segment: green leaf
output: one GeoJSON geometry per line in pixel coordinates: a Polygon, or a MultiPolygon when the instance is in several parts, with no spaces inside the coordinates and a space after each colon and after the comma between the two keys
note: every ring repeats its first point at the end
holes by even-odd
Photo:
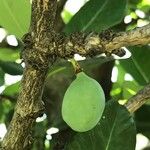
{"type": "Polygon", "coordinates": [[[23,73],[23,67],[21,66],[22,65],[14,62],[8,61],[0,61],[0,66],[5,73],[7,73],[11,75],[22,75],[23,73]]]}
{"type": "Polygon", "coordinates": [[[125,7],[126,9],[126,0],[91,0],[85,4],[76,14],[66,26],[64,30],[64,32],[69,33],[79,31],[95,31],[99,32],[103,30],[107,29],[115,25],[121,21],[124,15],[125,7]]]}
{"type": "Polygon", "coordinates": [[[142,87],[138,85],[136,81],[135,83],[135,80],[131,81],[125,81],[121,84],[117,82],[113,84],[113,87],[111,91],[111,96],[114,98],[112,99],[121,100],[127,100],[138,92],[141,88],[142,87]]]}
{"type": "Polygon", "coordinates": [[[141,108],[136,111],[135,116],[137,131],[137,133],[140,133],[146,136],[150,139],[150,116],[149,118],[150,110],[150,105],[143,105],[141,108]]]}
{"type": "Polygon", "coordinates": [[[72,17],[72,14],[66,10],[65,9],[62,13],[62,17],[64,22],[67,23],[69,22],[72,17]]]}
{"type": "Polygon", "coordinates": [[[3,90],[3,94],[11,96],[13,96],[19,93],[20,89],[20,81],[17,82],[6,87],[4,91],[3,90]]]}
{"type": "Polygon", "coordinates": [[[0,25],[4,27],[9,33],[14,34],[18,37],[22,37],[24,33],[26,33],[28,30],[30,21],[31,9],[31,5],[29,0],[1,0],[0,5],[0,25]]]}
{"type": "Polygon", "coordinates": [[[135,150],[136,135],[136,131],[135,126],[133,119],[129,113],[124,106],[119,105],[117,102],[113,101],[109,101],[107,104],[102,118],[98,124],[95,128],[87,132],[81,133],[77,133],[70,142],[66,145],[65,150],[135,150]]]}
{"type": "MultiPolygon", "coordinates": [[[[72,66],[70,62],[62,60],[60,60],[54,64],[50,69],[48,75],[49,76],[51,76],[57,73],[65,73],[65,75],[69,75],[70,76],[74,75],[74,71],[72,66]]],[[[115,59],[112,57],[99,57],[101,58],[97,58],[91,59],[93,58],[87,58],[86,60],[78,61],[78,62],[81,66],[86,71],[90,69],[92,69],[101,65],[107,62],[112,61],[115,59]]]]}
{"type": "Polygon", "coordinates": [[[10,113],[8,116],[9,111],[13,109],[14,107],[14,106],[9,100],[5,99],[4,98],[2,103],[0,103],[0,122],[3,123],[5,122],[6,124],[6,120],[11,117],[12,120],[12,116],[10,116],[10,113]]]}
{"type": "Polygon", "coordinates": [[[4,122],[4,110],[3,103],[0,103],[0,123],[4,122]]]}
{"type": "Polygon", "coordinates": [[[139,91],[141,87],[134,81],[127,81],[123,83],[122,86],[122,95],[124,99],[128,99],[134,95],[139,91]]]}
{"type": "Polygon", "coordinates": [[[136,94],[138,90],[139,91],[141,88],[141,86],[133,79],[134,80],[130,79],[127,79],[125,78],[126,72],[123,67],[119,64],[118,64],[114,67],[117,67],[118,71],[117,82],[116,81],[113,85],[113,87],[111,91],[111,96],[113,96],[113,99],[127,100],[128,99],[132,96],[136,94]]]}
{"type": "Polygon", "coordinates": [[[150,82],[150,68],[149,70],[150,62],[150,58],[149,60],[150,54],[150,47],[148,46],[144,46],[142,47],[131,47],[129,48],[132,53],[132,55],[130,59],[126,60],[121,60],[120,63],[124,68],[127,72],[128,73],[130,73],[133,77],[140,85],[144,85],[150,82]]]}
{"type": "Polygon", "coordinates": [[[4,71],[0,68],[0,85],[1,87],[4,83],[4,75],[5,75],[4,71]]]}
{"type": "Polygon", "coordinates": [[[15,60],[20,58],[19,53],[19,51],[17,50],[13,50],[6,48],[0,48],[0,60],[7,61],[15,61],[15,60]]]}

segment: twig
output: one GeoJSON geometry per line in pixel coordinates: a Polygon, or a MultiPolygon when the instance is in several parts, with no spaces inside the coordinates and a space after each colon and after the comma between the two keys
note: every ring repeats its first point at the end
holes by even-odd
{"type": "Polygon", "coordinates": [[[131,113],[135,112],[135,111],[141,107],[142,105],[146,103],[149,98],[150,100],[150,84],[149,84],[142,89],[135,95],[129,99],[127,103],[126,102],[125,106],[129,111],[131,113]]]}
{"type": "MultiPolygon", "coordinates": [[[[76,53],[77,53],[83,56],[94,56],[98,54],[104,53],[109,54],[114,53],[119,55],[120,51],[119,50],[120,48],[126,46],[141,45],[145,45],[150,43],[150,24],[140,28],[137,28],[133,30],[125,32],[115,33],[111,31],[106,31],[102,33],[90,33],[86,34],[82,33],[76,33],[72,34],[66,38],[67,37],[64,37],[62,38],[64,42],[60,45],[59,43],[57,54],[61,57],[71,57],[76,53]]],[[[60,42],[58,41],[57,41],[56,44],[60,42]]]]}
{"type": "Polygon", "coordinates": [[[133,30],[127,32],[123,32],[116,35],[117,36],[113,38],[113,40],[106,45],[106,49],[110,50],[117,49],[121,47],[128,46],[141,45],[145,45],[150,43],[150,24],[149,24],[145,26],[140,28],[137,28],[133,30]]]}
{"type": "Polygon", "coordinates": [[[65,24],[61,16],[61,12],[62,12],[65,5],[67,1],[68,0],[60,0],[58,3],[58,5],[56,15],[56,23],[55,30],[58,32],[60,32],[63,28],[65,24]]]}
{"type": "Polygon", "coordinates": [[[58,3],[57,12],[59,12],[59,15],[61,13],[63,9],[65,4],[66,4],[67,0],[60,0],[58,3]]]}

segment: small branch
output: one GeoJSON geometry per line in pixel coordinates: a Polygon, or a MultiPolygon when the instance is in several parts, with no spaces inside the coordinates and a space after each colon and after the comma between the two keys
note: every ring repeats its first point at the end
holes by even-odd
{"type": "Polygon", "coordinates": [[[67,0],[61,0],[58,2],[57,13],[61,14],[59,13],[61,13],[63,9],[65,4],[66,4],[67,0]]]}
{"type": "Polygon", "coordinates": [[[55,28],[56,32],[60,32],[63,28],[65,25],[65,24],[61,16],[61,14],[67,1],[68,0],[60,0],[58,3],[58,5],[56,15],[56,22],[55,20],[56,24],[55,28]]]}
{"type": "Polygon", "coordinates": [[[149,44],[150,42],[150,24],[140,28],[137,28],[133,30],[125,32],[115,33],[111,31],[106,31],[99,34],[100,33],[86,33],[88,34],[82,33],[74,33],[67,37],[63,37],[61,40],[61,43],[63,40],[63,44],[60,44],[59,41],[56,43],[59,43],[58,50],[57,52],[58,56],[65,58],[66,57],[71,57],[76,53],[77,53],[83,56],[94,56],[103,53],[109,54],[113,53],[117,55],[122,55],[125,53],[122,49],[122,53],[120,49],[120,48],[125,46],[144,45],[149,44]]]}
{"type": "Polygon", "coordinates": [[[142,89],[135,95],[129,99],[127,103],[126,102],[125,107],[130,111],[128,112],[132,113],[134,112],[138,109],[150,99],[150,84],[149,84],[142,89]]]}
{"type": "Polygon", "coordinates": [[[106,45],[106,49],[111,50],[120,48],[126,46],[142,45],[145,45],[150,43],[150,42],[150,24],[149,24],[145,26],[140,28],[137,28],[133,30],[127,32],[123,32],[116,35],[118,36],[114,37],[112,41],[106,45]]]}

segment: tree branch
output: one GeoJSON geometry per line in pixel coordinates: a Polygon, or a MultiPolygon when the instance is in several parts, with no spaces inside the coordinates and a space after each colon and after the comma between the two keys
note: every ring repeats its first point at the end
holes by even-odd
{"type": "Polygon", "coordinates": [[[150,84],[149,84],[142,89],[135,95],[129,99],[127,103],[126,102],[125,106],[128,110],[131,114],[132,113],[136,111],[138,109],[150,99],[150,84]]]}
{"type": "Polygon", "coordinates": [[[2,150],[30,150],[33,141],[32,134],[32,129],[35,123],[36,118],[44,112],[44,107],[41,99],[44,83],[49,66],[50,61],[52,64],[53,58],[47,52],[51,51],[53,54],[53,40],[52,42],[54,31],[54,23],[56,12],[57,4],[57,0],[32,0],[32,13],[31,20],[30,33],[25,35],[23,40],[25,45],[22,55],[25,63],[25,69],[23,75],[21,91],[18,98],[17,103],[13,117],[8,129],[8,131],[4,138],[2,142],[2,150]]]}
{"type": "Polygon", "coordinates": [[[61,16],[61,14],[65,5],[67,1],[68,0],[59,0],[56,14],[56,24],[55,28],[56,32],[60,32],[63,28],[65,25],[65,24],[61,16]]]}
{"type": "Polygon", "coordinates": [[[126,32],[124,32],[117,34],[117,36],[113,38],[112,42],[110,42],[106,45],[106,49],[111,50],[117,49],[125,46],[143,45],[149,44],[150,42],[150,24],[149,24],[145,26],[140,28],[137,28],[133,30],[126,32]]]}
{"type": "Polygon", "coordinates": [[[109,54],[110,55],[112,53],[119,55],[119,56],[124,55],[125,51],[121,50],[118,50],[122,47],[127,46],[141,45],[145,45],[150,43],[150,24],[140,28],[137,28],[133,30],[125,32],[115,33],[111,31],[105,31],[99,34],[100,33],[86,33],[88,34],[82,33],[74,33],[67,37],[63,37],[62,36],[61,41],[59,37],[57,43],[58,50],[57,51],[57,55],[64,58],[67,57],[71,57],[76,53],[77,53],[83,56],[94,56],[103,53],[109,54]]]}
{"type": "Polygon", "coordinates": [[[58,4],[57,11],[59,14],[61,13],[63,9],[65,4],[66,4],[67,0],[59,0],[58,4]]]}

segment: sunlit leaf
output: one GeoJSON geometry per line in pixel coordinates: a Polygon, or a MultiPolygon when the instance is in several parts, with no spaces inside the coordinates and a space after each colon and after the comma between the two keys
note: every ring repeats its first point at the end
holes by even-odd
{"type": "Polygon", "coordinates": [[[8,86],[7,86],[3,92],[3,94],[11,96],[18,94],[20,90],[20,82],[21,81],[17,82],[8,86]]]}
{"type": "Polygon", "coordinates": [[[130,47],[131,53],[132,51],[132,57],[127,60],[121,60],[120,63],[128,73],[130,73],[133,77],[140,85],[144,85],[148,83],[149,83],[150,79],[150,68],[149,70],[150,62],[150,47],[148,46],[143,46],[141,47],[130,47]]]}
{"type": "Polygon", "coordinates": [[[17,50],[13,50],[5,48],[0,48],[0,60],[7,61],[15,61],[15,60],[20,58],[19,53],[19,51],[17,50]]]}
{"type": "Polygon", "coordinates": [[[14,62],[8,61],[0,61],[0,66],[5,73],[7,73],[11,75],[22,75],[23,71],[23,67],[21,66],[22,65],[14,62]]]}
{"type": "Polygon", "coordinates": [[[22,37],[24,33],[25,34],[28,30],[30,21],[31,7],[31,5],[29,0],[1,0],[0,5],[0,25],[4,27],[9,33],[14,34],[18,37],[22,37]]]}
{"type": "Polygon", "coordinates": [[[77,31],[95,31],[99,32],[108,28],[118,23],[122,20],[126,6],[126,0],[91,0],[85,4],[76,14],[66,26],[64,30],[64,32],[69,33],[77,31]]]}

